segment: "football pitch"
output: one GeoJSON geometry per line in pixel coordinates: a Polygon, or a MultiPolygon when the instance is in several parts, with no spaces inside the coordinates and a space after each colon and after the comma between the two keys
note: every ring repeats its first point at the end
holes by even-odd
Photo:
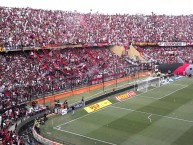
{"type": "Polygon", "coordinates": [[[113,104],[88,114],[83,108],[76,110],[74,116],[70,113],[64,116],[60,115],[57,115],[49,119],[46,124],[41,126],[41,135],[47,138],[53,139],[61,143],[79,145],[119,145],[193,145],[193,78],[185,78],[160,87],[152,88],[146,92],[137,92],[137,96],[118,103],[118,101],[114,98],[117,96],[111,96],[107,99],[113,103],[113,104]]]}

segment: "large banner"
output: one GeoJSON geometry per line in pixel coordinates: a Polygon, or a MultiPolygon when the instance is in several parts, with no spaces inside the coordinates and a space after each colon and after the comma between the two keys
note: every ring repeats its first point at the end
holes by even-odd
{"type": "Polygon", "coordinates": [[[186,42],[158,42],[158,46],[186,46],[187,45],[186,42]]]}
{"type": "Polygon", "coordinates": [[[104,107],[112,104],[109,100],[105,100],[101,102],[99,102],[90,106],[83,108],[89,113],[90,113],[100,109],[104,107]]]}

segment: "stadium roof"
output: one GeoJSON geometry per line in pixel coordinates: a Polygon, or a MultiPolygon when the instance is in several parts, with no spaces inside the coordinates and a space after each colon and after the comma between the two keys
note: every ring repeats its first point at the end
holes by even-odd
{"type": "Polygon", "coordinates": [[[76,10],[79,12],[90,12],[92,9],[92,12],[97,12],[107,14],[114,14],[118,13],[123,14],[145,14],[149,15],[152,11],[156,14],[178,15],[186,15],[193,14],[193,8],[192,10],[193,1],[191,0],[0,0],[0,6],[13,7],[28,7],[42,9],[61,10],[72,11],[76,10]]]}

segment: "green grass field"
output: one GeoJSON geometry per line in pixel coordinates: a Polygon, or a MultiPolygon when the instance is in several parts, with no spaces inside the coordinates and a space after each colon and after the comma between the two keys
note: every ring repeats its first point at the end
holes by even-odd
{"type": "Polygon", "coordinates": [[[103,145],[107,144],[112,145],[193,145],[193,78],[184,78],[169,84],[140,93],[135,97],[122,102],[116,102],[115,96],[111,96],[107,99],[113,103],[113,104],[92,113],[87,113],[83,108],[76,110],[75,115],[68,114],[64,116],[61,115],[57,115],[49,119],[46,124],[41,126],[41,135],[47,138],[54,139],[63,143],[67,142],[78,145],[103,145]]]}

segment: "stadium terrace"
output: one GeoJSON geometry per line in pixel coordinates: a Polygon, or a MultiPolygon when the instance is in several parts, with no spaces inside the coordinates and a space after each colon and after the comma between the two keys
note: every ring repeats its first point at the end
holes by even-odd
{"type": "MultiPolygon", "coordinates": [[[[94,92],[93,95],[100,94],[97,89],[101,89],[104,96],[107,92],[106,87],[112,92],[116,92],[120,84],[124,82],[127,88],[130,81],[137,79],[137,83],[133,86],[139,86],[141,77],[158,77],[154,86],[147,86],[150,87],[160,87],[160,82],[158,83],[163,74],[181,76],[187,76],[191,77],[193,73],[193,15],[182,15],[178,16],[166,15],[157,15],[153,13],[150,15],[118,15],[106,15],[95,13],[85,13],[47,10],[27,8],[16,8],[0,7],[0,137],[3,145],[12,144],[18,144],[23,145],[27,142],[16,133],[17,125],[22,123],[22,121],[29,119],[40,113],[48,107],[54,110],[53,108],[56,102],[60,104],[59,100],[64,98],[55,98],[59,93],[64,94],[70,92],[71,94],[64,99],[69,99],[73,98],[71,104],[75,103],[83,98],[80,94],[85,92],[74,94],[79,89],[89,88],[87,92],[94,92]],[[45,100],[51,96],[54,99],[49,102],[45,100]],[[42,99],[44,102],[37,101],[42,99]],[[91,91],[90,88],[96,88],[91,91]]],[[[156,89],[161,92],[166,92],[155,98],[156,91],[149,98],[160,100],[171,93],[183,89],[182,86],[186,86],[185,91],[192,86],[192,80],[187,78],[180,80],[181,84],[176,83],[172,84],[165,79],[165,84],[171,84],[167,95],[167,86],[163,89],[156,89]]],[[[147,119],[150,123],[154,121],[152,116],[171,118],[163,115],[149,113],[135,110],[135,112],[143,114],[148,114],[147,119]]],[[[120,110],[128,111],[130,108],[122,108],[114,106],[112,110],[116,110],[118,115],[120,110]]],[[[146,81],[139,87],[147,89],[146,85],[148,81],[146,81]]],[[[137,98],[138,92],[134,88],[133,92],[135,97],[129,98],[137,98]]],[[[83,102],[90,99],[90,93],[83,102]]],[[[187,119],[182,121],[193,123],[187,119]]],[[[39,125],[38,118],[35,122],[39,125]]],[[[105,144],[110,142],[101,141],[105,144]]],[[[127,100],[128,96],[122,100],[127,100]]],[[[73,107],[73,112],[77,109],[73,107]]],[[[191,101],[191,97],[187,98],[191,101]]]]}
{"type": "Polygon", "coordinates": [[[157,15],[153,13],[150,15],[100,15],[96,13],[92,14],[90,13],[84,14],[76,12],[56,11],[26,8],[13,8],[1,7],[0,10],[1,15],[0,26],[0,43],[3,48],[9,48],[32,47],[40,47],[45,46],[50,44],[59,46],[69,44],[79,44],[91,46],[97,46],[101,44],[110,45],[118,45],[127,46],[132,42],[192,42],[193,36],[193,31],[192,33],[193,26],[192,15],[178,16],[157,15]]]}

